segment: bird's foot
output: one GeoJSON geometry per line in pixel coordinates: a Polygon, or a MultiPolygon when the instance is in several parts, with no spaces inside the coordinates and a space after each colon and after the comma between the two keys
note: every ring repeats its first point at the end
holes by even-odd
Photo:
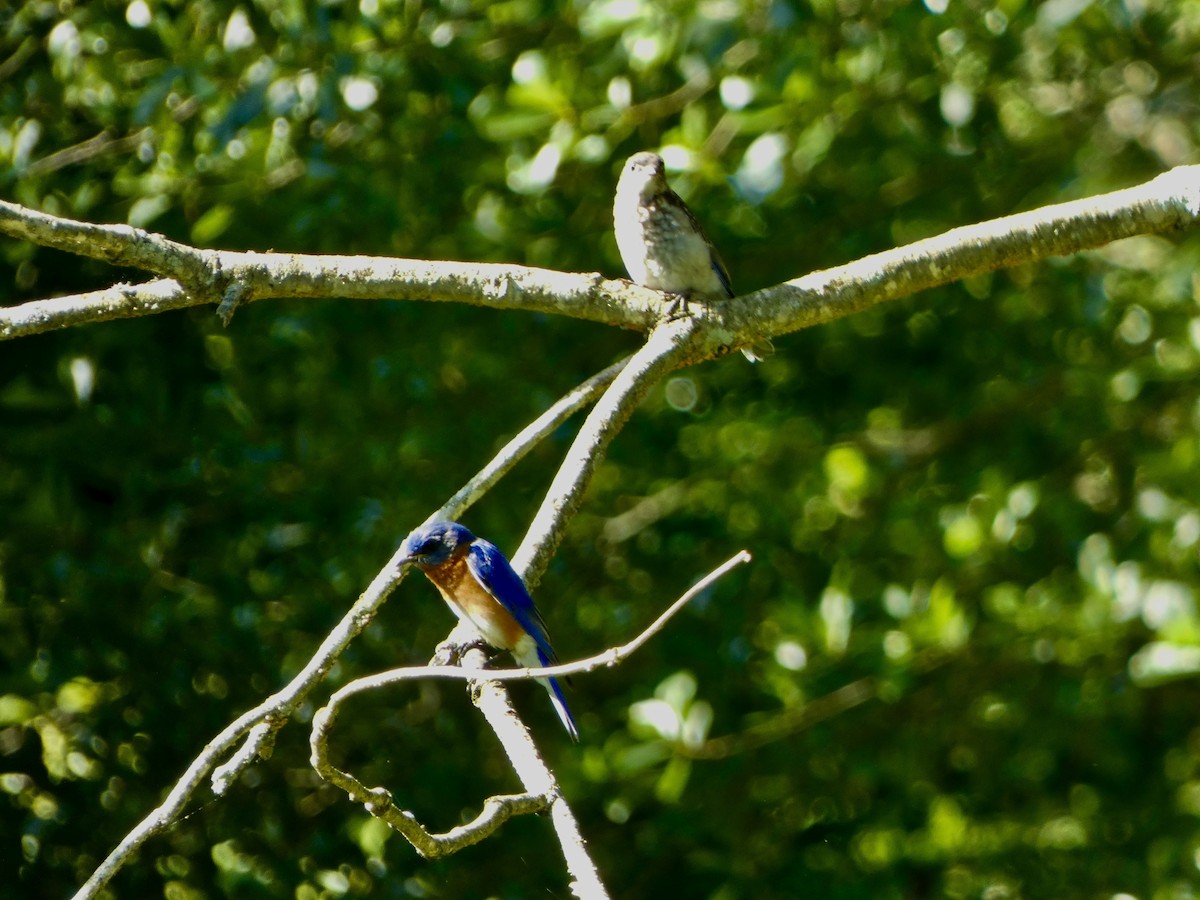
{"type": "Polygon", "coordinates": [[[429,664],[446,666],[457,665],[467,653],[473,650],[479,650],[486,655],[493,654],[493,650],[481,637],[477,637],[463,641],[454,639],[453,634],[450,639],[445,640],[437,646],[429,664]]]}
{"type": "Polygon", "coordinates": [[[671,295],[672,297],[665,310],[664,317],[666,321],[675,321],[689,316],[690,312],[688,309],[688,297],[686,293],[671,295]]]}

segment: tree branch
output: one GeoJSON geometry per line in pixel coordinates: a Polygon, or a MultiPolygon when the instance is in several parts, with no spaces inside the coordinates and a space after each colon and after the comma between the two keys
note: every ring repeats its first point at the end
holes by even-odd
{"type": "Polygon", "coordinates": [[[0,340],[29,336],[47,331],[96,322],[139,317],[158,312],[195,306],[199,301],[174,279],[158,279],[138,285],[118,284],[103,290],[25,303],[14,307],[0,309],[0,340]]]}
{"type": "MultiPolygon", "coordinates": [[[[213,791],[220,795],[256,756],[268,756],[274,735],[329,670],[348,644],[366,627],[402,577],[396,552],[325,640],[299,674],[288,685],[228,725],[202,749],[159,806],[129,832],[76,893],[76,900],[95,897],[115,874],[148,839],[171,826],[208,772],[245,736],[245,742],[229,761],[215,769],[212,780],[213,791]]],[[[624,366],[623,362],[612,365],[569,392],[515,437],[496,456],[431,518],[457,517],[548,434],[599,394],[624,366]]]]}
{"type": "Polygon", "coordinates": [[[150,141],[154,136],[154,130],[149,127],[144,127],[133,133],[122,137],[115,137],[106,130],[73,146],[65,148],[28,164],[21,174],[28,178],[39,177],[69,166],[81,164],[99,156],[124,153],[136,150],[141,143],[150,141]]]}
{"type": "Polygon", "coordinates": [[[1139,186],[954,229],[938,236],[864,258],[850,264],[817,272],[742,297],[723,305],[717,318],[735,334],[777,335],[817,325],[864,310],[872,306],[975,275],[1059,255],[1067,255],[1139,234],[1195,227],[1200,219],[1200,165],[1177,167],[1139,186]]]}
{"type": "MultiPolygon", "coordinates": [[[[879,677],[868,676],[849,683],[823,696],[815,698],[794,709],[787,709],[740,732],[706,740],[697,746],[689,746],[681,742],[674,747],[676,752],[689,758],[703,760],[723,759],[784,739],[821,722],[825,721],[878,697],[883,682],[879,677]]],[[[952,655],[940,649],[930,649],[917,655],[911,666],[911,671],[920,674],[929,672],[950,660],[952,655]]]]}
{"type": "MultiPolygon", "coordinates": [[[[568,451],[514,560],[514,568],[531,588],[537,582],[582,501],[584,491],[604,457],[608,446],[646,393],[666,373],[686,363],[694,355],[695,322],[689,316],[661,321],[589,414],[568,451]]],[[[505,752],[530,794],[552,797],[551,814],[578,895],[597,898],[608,897],[586,849],[575,816],[557,788],[553,775],[542,761],[526,728],[518,719],[501,687],[490,679],[477,687],[477,703],[505,748],[505,752]],[[520,727],[506,727],[513,722],[520,727]]],[[[464,667],[482,667],[483,654],[469,654],[463,661],[464,667]]]]}
{"type": "Polygon", "coordinates": [[[0,232],[40,245],[122,266],[137,268],[187,283],[205,281],[212,275],[217,256],[216,252],[197,249],[168,239],[161,235],[124,225],[100,225],[62,218],[30,209],[5,201],[0,201],[0,232]]]}
{"type": "MultiPolygon", "coordinates": [[[[400,579],[396,553],[300,672],[286,687],[226,727],[193,762],[162,804],[128,834],[79,891],[76,898],[92,897],[144,842],[174,821],[207,772],[245,734],[246,742],[227,763],[213,771],[213,791],[220,795],[256,756],[268,754],[273,736],[308,692],[325,676],[335,660],[354,637],[364,629],[400,579]]],[[[573,466],[570,479],[556,478],[549,497],[560,496],[563,500],[550,533],[560,535],[567,511],[577,510],[582,490],[608,444],[650,386],[688,353],[686,339],[695,332],[693,320],[686,318],[665,322],[657,328],[646,346],[621,371],[637,366],[635,377],[625,379],[618,389],[606,392],[600,404],[606,410],[601,417],[589,416],[567,457],[569,463],[585,445],[594,447],[595,458],[573,466]],[[576,487],[556,494],[555,488],[560,482],[576,487]]],[[[455,518],[520,456],[509,449],[521,444],[520,454],[598,392],[609,379],[621,380],[615,365],[560,401],[561,416],[545,415],[538,420],[547,427],[534,436],[529,428],[431,519],[455,518]],[[512,456],[512,463],[500,463],[500,459],[512,456]]],[[[578,828],[567,804],[558,796],[551,811],[560,834],[578,834],[578,828]]],[[[595,873],[589,859],[584,867],[573,872],[580,883],[590,883],[595,873]]],[[[515,739],[505,745],[516,767],[524,755],[515,739]]]]}
{"type": "MultiPolygon", "coordinates": [[[[353,256],[264,253],[196,249],[125,225],[96,225],[57,217],[0,200],[0,233],[49,247],[174,279],[181,284],[174,308],[221,302],[231,284],[238,286],[240,303],[273,298],[343,298],[357,300],[391,299],[460,302],[503,310],[512,309],[559,314],[647,332],[663,314],[663,294],[593,274],[574,274],[514,265],[433,261],[353,256]]],[[[0,339],[80,324],[129,317],[132,313],[99,292],[90,296],[99,304],[85,318],[76,298],[71,318],[61,321],[47,314],[57,301],[35,301],[36,327],[30,322],[29,304],[0,310],[0,339]]]]}
{"type": "MultiPolygon", "coordinates": [[[[556,778],[541,756],[528,729],[512,708],[506,689],[499,682],[488,681],[476,684],[474,701],[500,741],[526,792],[547,798],[552,822],[571,879],[570,889],[575,896],[589,900],[608,900],[609,895],[589,854],[577,820],[567,801],[559,789],[556,778]]],[[[486,664],[486,656],[477,650],[470,652],[462,664],[477,671],[486,664]]]]}
{"type": "Polygon", "coordinates": [[[611,365],[572,389],[509,441],[504,448],[436,512],[426,519],[426,523],[456,518],[487,492],[535,446],[574,413],[596,399],[633,359],[625,358],[611,365]]]}
{"type": "MultiPolygon", "coordinates": [[[[168,308],[222,301],[229,286],[236,283],[241,301],[281,298],[399,299],[454,302],[556,314],[644,331],[650,330],[663,312],[663,295],[619,280],[606,280],[597,274],[572,274],[512,265],[356,257],[199,250],[123,225],[95,225],[58,218],[0,200],[0,233],[67,251],[149,271],[181,282],[170,303],[134,311],[113,301],[109,291],[63,299],[70,314],[58,319],[44,300],[31,311],[20,306],[0,311],[0,339],[94,321],[103,321],[168,308]],[[90,296],[97,305],[85,311],[81,301],[90,296]]],[[[692,312],[701,330],[692,361],[718,356],[733,347],[823,323],[926,289],[1003,267],[1081,251],[1133,235],[1195,226],[1200,218],[1200,166],[1180,166],[1137,187],[981,223],[719,303],[694,302],[692,312]]]]}
{"type": "Polygon", "coordinates": [[[382,820],[408,840],[421,856],[432,860],[451,854],[486,839],[512,816],[541,812],[549,807],[552,798],[545,794],[526,793],[518,795],[500,795],[487,798],[479,815],[472,821],[442,834],[431,834],[411,812],[397,808],[390,792],[383,788],[369,789],[354,777],[330,763],[328,757],[328,737],[340,711],[340,704],[331,702],[314,715],[310,737],[311,763],[323,779],[345,791],[353,802],[362,803],[370,814],[382,820]]]}
{"type": "Polygon", "coordinates": [[[314,715],[310,736],[311,762],[317,772],[404,836],[422,856],[438,859],[487,838],[511,816],[550,810],[570,870],[576,881],[573,889],[578,897],[600,898],[608,896],[586,851],[575,819],[523,723],[513,712],[500,681],[581,673],[618,664],[655,636],[678,611],[729,571],[750,561],[750,555],[745,549],[698,581],[633,640],[588,658],[550,667],[478,671],[486,661],[481,654],[469,654],[470,666],[440,666],[406,667],[356,679],[333,693],[325,706],[314,715]],[[368,788],[353,776],[333,766],[328,757],[328,738],[344,703],[361,693],[420,678],[445,678],[474,681],[482,675],[488,680],[477,685],[476,703],[500,738],[527,792],[522,794],[487,798],[479,816],[470,823],[440,835],[430,834],[409,811],[398,809],[390,792],[381,787],[368,788]]]}
{"type": "Polygon", "coordinates": [[[531,590],[536,585],[562,539],[567,525],[580,506],[584,492],[605,456],[611,442],[650,388],[669,372],[686,364],[694,354],[695,322],[689,316],[664,321],[652,332],[647,342],[634,356],[588,415],[559,468],[520,547],[513,557],[513,566],[531,590]]]}

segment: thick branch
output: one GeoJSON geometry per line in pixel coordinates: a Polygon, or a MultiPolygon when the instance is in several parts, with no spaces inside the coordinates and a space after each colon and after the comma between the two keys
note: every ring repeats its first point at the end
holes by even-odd
{"type": "Polygon", "coordinates": [[[843,266],[813,273],[736,299],[715,312],[735,335],[775,335],[821,324],[894,299],[985,272],[1093,248],[1133,235],[1194,227],[1200,219],[1200,166],[1181,166],[1136,187],[1043,208],[961,228],[896,249],[876,254],[843,266]]]}
{"type": "MultiPolygon", "coordinates": [[[[187,294],[177,297],[176,307],[220,302],[230,285],[237,285],[240,303],[273,298],[342,298],[358,300],[390,299],[459,302],[494,308],[554,313],[647,332],[663,314],[662,294],[594,274],[574,274],[514,265],[347,256],[200,250],[124,225],[97,225],[56,217],[0,200],[0,233],[42,245],[175,279],[187,288],[187,294]]],[[[63,321],[43,315],[60,301],[34,301],[40,305],[28,310],[31,304],[0,310],[0,338],[20,336],[88,322],[104,321],[131,316],[130,308],[103,302],[108,292],[95,293],[96,306],[87,317],[77,308],[63,321]],[[42,313],[34,325],[29,321],[34,312],[42,313]]]]}
{"type": "MultiPolygon", "coordinates": [[[[223,300],[228,285],[237,284],[239,303],[270,298],[330,298],[446,301],[557,314],[644,331],[653,327],[663,311],[662,294],[595,274],[572,274],[512,265],[356,257],[199,250],[124,225],[95,225],[59,218],[0,201],[0,232],[35,243],[138,268],[178,280],[190,293],[174,295],[172,306],[145,306],[143,312],[223,300]]],[[[999,268],[1085,250],[1128,236],[1195,226],[1200,215],[1200,166],[1183,166],[1136,187],[966,227],[839,267],[817,272],[727,302],[693,307],[702,332],[693,361],[722,354],[727,348],[822,323],[935,286],[999,268]]],[[[51,307],[0,309],[0,338],[134,315],[129,307],[112,303],[109,291],[75,298],[62,319],[47,314],[51,307]],[[85,311],[80,302],[86,297],[95,297],[96,307],[85,311]]]]}
{"type": "MultiPolygon", "coordinates": [[[[477,684],[475,702],[500,741],[526,792],[532,795],[546,797],[550,800],[549,812],[568,871],[572,878],[570,889],[575,896],[587,900],[608,900],[609,895],[589,854],[576,817],[559,789],[556,778],[541,756],[528,729],[512,709],[505,686],[493,681],[477,684]]],[[[474,651],[464,662],[464,666],[486,662],[482,652],[474,651]]]]}
{"type": "Polygon", "coordinates": [[[0,232],[41,245],[123,266],[133,267],[186,282],[205,281],[211,273],[209,268],[214,260],[210,251],[203,251],[127,225],[98,225],[71,220],[36,211],[5,201],[0,201],[0,232]]]}
{"type": "Polygon", "coordinates": [[[651,334],[647,342],[634,356],[589,414],[568,451],[520,547],[513,557],[513,566],[530,588],[536,585],[562,539],[567,525],[582,503],[583,494],[606,454],[608,446],[645,395],[663,376],[688,362],[694,353],[695,322],[686,317],[662,322],[651,334]]]}

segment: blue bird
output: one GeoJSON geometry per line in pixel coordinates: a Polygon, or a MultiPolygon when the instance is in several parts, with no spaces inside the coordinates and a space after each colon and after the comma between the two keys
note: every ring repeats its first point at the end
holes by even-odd
{"type": "MultiPolygon", "coordinates": [[[[496,648],[509,651],[520,666],[531,668],[553,665],[558,661],[549,641],[544,623],[524,584],[507,559],[495,545],[474,535],[460,523],[436,522],[416,529],[403,541],[401,563],[415,563],[437,588],[448,605],[457,616],[473,625],[488,644],[496,648]]],[[[538,682],[545,687],[560,719],[573,740],[578,740],[578,730],[558,683],[555,678],[538,678],[538,682]]]]}

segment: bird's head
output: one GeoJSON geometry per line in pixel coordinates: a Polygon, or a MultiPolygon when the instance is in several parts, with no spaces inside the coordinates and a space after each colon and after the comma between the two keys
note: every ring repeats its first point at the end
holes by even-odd
{"type": "Polygon", "coordinates": [[[618,184],[617,193],[621,195],[633,195],[643,199],[650,199],[669,189],[666,178],[663,159],[657,154],[645,151],[634,154],[625,163],[618,184]]]}
{"type": "Polygon", "coordinates": [[[465,547],[474,541],[474,535],[466,528],[458,523],[448,522],[437,522],[416,528],[403,542],[400,563],[414,563],[423,568],[437,567],[448,561],[460,547],[465,547]]]}

